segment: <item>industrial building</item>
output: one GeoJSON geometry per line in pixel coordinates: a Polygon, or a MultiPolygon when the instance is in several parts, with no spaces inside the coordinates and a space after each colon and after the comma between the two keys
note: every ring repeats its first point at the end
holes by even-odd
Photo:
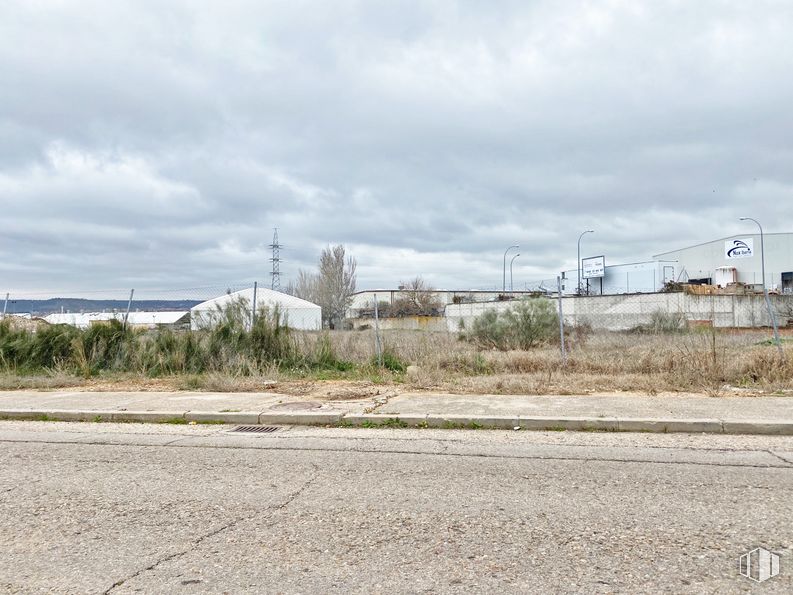
{"type": "MultiPolygon", "coordinates": [[[[762,274],[760,233],[730,236],[684,248],[655,255],[652,261],[607,266],[605,256],[583,258],[581,264],[581,281],[579,287],[579,270],[562,271],[562,295],[610,295],[636,293],[651,293],[663,290],[668,282],[716,285],[722,287],[744,285],[756,291],[762,291],[762,274]]],[[[772,233],[763,235],[766,285],[770,292],[793,293],[793,233],[772,233]]]]}
{"type": "MultiPolygon", "coordinates": [[[[266,310],[271,313],[276,309],[280,312],[282,322],[292,328],[302,330],[320,330],[322,326],[321,306],[293,296],[265,288],[256,288],[256,305],[257,313],[266,310]]],[[[254,303],[254,288],[247,289],[227,294],[199,304],[191,309],[191,330],[211,328],[224,319],[229,309],[235,306],[245,308],[246,313],[254,303]]]]}
{"type": "MultiPolygon", "coordinates": [[[[190,311],[162,312],[129,312],[127,323],[132,328],[147,328],[151,329],[158,328],[184,329],[189,328],[190,311]]],[[[57,313],[48,315],[43,319],[50,324],[65,324],[84,329],[96,324],[106,323],[111,320],[117,320],[122,323],[126,314],[122,312],[96,312],[92,313],[57,313]]]]}
{"type": "MultiPolygon", "coordinates": [[[[761,241],[759,233],[753,234],[749,233],[730,236],[680,249],[655,255],[657,261],[674,261],[678,267],[677,280],[683,282],[704,283],[725,286],[731,283],[742,283],[762,291],[761,241]]],[[[763,237],[766,285],[769,291],[777,291],[781,293],[793,293],[793,233],[765,233],[763,237]]]]}
{"type": "Polygon", "coordinates": [[[667,282],[674,281],[676,277],[677,265],[675,261],[660,260],[614,265],[606,265],[604,257],[583,258],[581,281],[579,292],[579,271],[575,270],[562,271],[562,295],[609,295],[633,293],[654,293],[662,290],[667,282]],[[590,260],[595,266],[590,267],[590,260]]]}

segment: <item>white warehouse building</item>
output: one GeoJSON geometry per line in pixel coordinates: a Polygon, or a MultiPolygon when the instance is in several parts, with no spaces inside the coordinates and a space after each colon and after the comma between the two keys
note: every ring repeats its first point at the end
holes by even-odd
{"type": "MultiPolygon", "coordinates": [[[[675,280],[677,268],[677,262],[660,260],[623,264],[607,265],[603,259],[604,266],[598,273],[598,277],[588,277],[587,267],[582,268],[581,288],[580,293],[584,295],[607,295],[637,293],[652,293],[661,291],[666,283],[675,280]]],[[[575,295],[579,293],[578,284],[579,271],[574,270],[562,271],[562,295],[575,295]]],[[[584,265],[595,257],[582,259],[584,265]]]]}
{"type": "MultiPolygon", "coordinates": [[[[256,288],[256,299],[257,313],[265,309],[271,313],[277,308],[281,315],[282,322],[291,328],[301,330],[322,330],[322,319],[320,306],[294,296],[264,288],[256,288]]],[[[254,289],[250,288],[221,296],[197,305],[191,309],[190,321],[192,330],[211,328],[222,319],[226,310],[236,304],[248,309],[252,307],[254,296],[254,289]]]]}
{"type": "Polygon", "coordinates": [[[161,328],[181,329],[189,327],[189,311],[161,311],[145,312],[135,311],[129,313],[128,316],[123,312],[61,313],[55,313],[48,315],[43,318],[48,324],[66,324],[82,329],[86,329],[96,324],[108,323],[111,319],[123,322],[126,315],[127,323],[132,328],[146,328],[150,329],[161,328]]]}
{"type": "MultiPolygon", "coordinates": [[[[759,233],[751,233],[730,236],[685,248],[655,255],[657,261],[675,261],[678,271],[678,280],[682,282],[697,282],[720,285],[736,282],[762,289],[761,243],[759,233]]],[[[778,291],[782,293],[793,293],[793,233],[764,233],[764,251],[766,286],[771,291],[778,291]]]]}

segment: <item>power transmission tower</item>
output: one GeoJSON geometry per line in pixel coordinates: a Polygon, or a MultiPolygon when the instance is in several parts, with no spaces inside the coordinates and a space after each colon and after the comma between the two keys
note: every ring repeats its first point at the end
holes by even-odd
{"type": "Polygon", "coordinates": [[[270,260],[272,263],[271,282],[271,290],[280,291],[280,250],[282,246],[279,243],[277,226],[274,230],[273,241],[269,246],[272,250],[272,256],[270,260]]]}

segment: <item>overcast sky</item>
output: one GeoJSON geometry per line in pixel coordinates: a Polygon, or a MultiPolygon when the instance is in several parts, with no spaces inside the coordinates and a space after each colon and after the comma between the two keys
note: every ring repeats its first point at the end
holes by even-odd
{"type": "Polygon", "coordinates": [[[420,274],[437,287],[482,288],[501,286],[503,249],[514,243],[522,245],[515,267],[515,288],[575,266],[577,234],[590,227],[597,232],[584,238],[582,255],[605,254],[608,263],[642,261],[657,253],[747,230],[741,214],[760,218],[767,231],[793,231],[793,3],[786,1],[420,1],[121,1],[2,0],[0,12],[0,291],[124,288],[182,288],[267,278],[273,226],[280,228],[283,284],[301,268],[313,267],[322,246],[342,242],[357,259],[359,288],[389,287],[420,274]]]}

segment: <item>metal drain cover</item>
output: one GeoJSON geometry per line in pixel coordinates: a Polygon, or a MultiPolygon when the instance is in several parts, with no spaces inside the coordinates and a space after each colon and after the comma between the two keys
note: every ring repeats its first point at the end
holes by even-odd
{"type": "Polygon", "coordinates": [[[234,433],[254,433],[258,434],[263,433],[271,433],[276,431],[280,429],[280,427],[274,426],[252,425],[245,425],[241,426],[238,426],[228,431],[234,433]]]}

